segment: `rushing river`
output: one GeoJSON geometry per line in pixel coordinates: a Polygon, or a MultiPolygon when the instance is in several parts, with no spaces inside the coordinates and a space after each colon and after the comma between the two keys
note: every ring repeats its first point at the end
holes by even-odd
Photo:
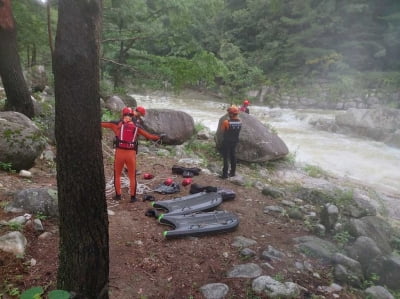
{"type": "MultiPolygon", "coordinates": [[[[336,111],[326,111],[279,109],[271,109],[267,107],[251,105],[250,113],[255,116],[262,122],[267,124],[274,128],[280,137],[287,145],[291,153],[295,154],[296,162],[303,163],[316,166],[337,176],[351,179],[373,187],[378,191],[393,197],[400,198],[400,150],[389,147],[382,143],[318,130],[309,124],[309,119],[324,118],[334,118],[336,111]]],[[[219,102],[190,99],[182,99],[178,97],[146,96],[133,94],[138,104],[150,108],[164,108],[184,111],[191,115],[196,123],[200,123],[216,132],[219,119],[226,111],[227,104],[219,102]]]]}

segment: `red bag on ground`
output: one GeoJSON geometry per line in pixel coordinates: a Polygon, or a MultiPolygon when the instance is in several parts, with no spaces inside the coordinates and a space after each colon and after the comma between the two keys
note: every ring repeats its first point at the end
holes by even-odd
{"type": "Polygon", "coordinates": [[[190,178],[185,178],[184,180],[183,178],[182,185],[185,186],[190,185],[192,183],[192,179],[190,178]]]}
{"type": "Polygon", "coordinates": [[[171,178],[167,178],[164,182],[165,185],[169,186],[173,183],[173,179],[171,178]]]}
{"type": "Polygon", "coordinates": [[[147,180],[150,179],[154,178],[154,176],[150,173],[144,173],[143,176],[143,178],[147,180]]]}

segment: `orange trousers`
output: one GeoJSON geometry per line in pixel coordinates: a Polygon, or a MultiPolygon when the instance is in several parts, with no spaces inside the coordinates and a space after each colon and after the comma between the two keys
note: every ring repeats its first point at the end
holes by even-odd
{"type": "Polygon", "coordinates": [[[121,174],[125,164],[128,170],[128,175],[130,183],[130,196],[136,196],[136,151],[134,150],[116,148],[115,152],[114,171],[114,183],[115,191],[117,195],[121,195],[121,174]]]}

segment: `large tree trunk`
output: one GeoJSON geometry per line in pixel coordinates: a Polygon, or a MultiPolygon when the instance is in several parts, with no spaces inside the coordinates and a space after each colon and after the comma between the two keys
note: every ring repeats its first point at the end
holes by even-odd
{"type": "Polygon", "coordinates": [[[16,32],[15,22],[12,12],[10,0],[0,0],[0,73],[7,98],[6,101],[5,110],[10,111],[16,111],[24,114],[30,118],[34,117],[34,109],[29,90],[24,78],[17,49],[16,32]]]}
{"type": "Polygon", "coordinates": [[[57,176],[60,219],[60,248],[58,276],[58,288],[76,293],[79,298],[108,298],[109,252],[108,220],[105,193],[105,184],[101,140],[99,86],[99,58],[100,20],[102,9],[101,0],[59,0],[59,15],[54,56],[56,111],[55,131],[57,146],[57,176]]]}

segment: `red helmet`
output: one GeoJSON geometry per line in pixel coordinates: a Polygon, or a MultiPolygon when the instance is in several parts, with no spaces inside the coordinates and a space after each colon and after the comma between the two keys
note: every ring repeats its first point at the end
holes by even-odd
{"type": "Polygon", "coordinates": [[[123,116],[131,114],[132,116],[133,112],[133,109],[129,107],[126,107],[122,109],[122,112],[121,110],[122,116],[123,116]]]}
{"type": "Polygon", "coordinates": [[[183,178],[182,185],[185,186],[186,186],[192,183],[192,179],[190,178],[185,178],[184,180],[183,178]]]}
{"type": "Polygon", "coordinates": [[[146,112],[145,108],[141,106],[138,106],[135,110],[141,114],[143,116],[145,116],[146,112]]]}
{"type": "Polygon", "coordinates": [[[244,99],[243,105],[247,105],[246,106],[250,105],[250,101],[246,99],[245,101],[244,99]]]}
{"type": "Polygon", "coordinates": [[[233,105],[227,109],[228,113],[233,114],[238,114],[239,112],[239,108],[237,106],[233,105]]]}
{"type": "Polygon", "coordinates": [[[154,178],[154,177],[155,176],[150,173],[144,173],[143,176],[144,179],[148,180],[154,178]]]}
{"type": "Polygon", "coordinates": [[[170,186],[173,182],[173,179],[172,178],[168,178],[164,181],[164,185],[170,186]]]}

